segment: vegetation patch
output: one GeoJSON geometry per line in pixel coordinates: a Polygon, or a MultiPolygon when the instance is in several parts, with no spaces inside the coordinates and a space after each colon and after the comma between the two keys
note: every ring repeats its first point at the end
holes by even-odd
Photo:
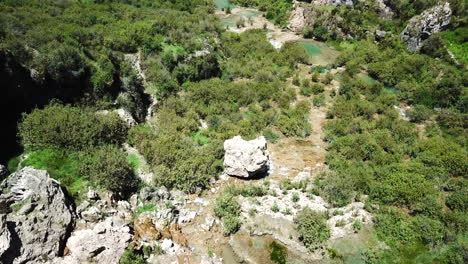
{"type": "Polygon", "coordinates": [[[271,251],[270,256],[270,260],[277,264],[286,264],[287,260],[287,256],[288,256],[286,247],[279,243],[275,241],[273,241],[272,243],[271,241],[270,248],[271,251]]]}

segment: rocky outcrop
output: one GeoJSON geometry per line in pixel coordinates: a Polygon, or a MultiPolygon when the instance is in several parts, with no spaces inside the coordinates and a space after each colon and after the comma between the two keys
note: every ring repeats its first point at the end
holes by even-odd
{"type": "Polygon", "coordinates": [[[386,5],[384,0],[375,0],[375,3],[377,6],[379,13],[378,12],[379,17],[383,18],[384,19],[391,19],[394,15],[394,13],[390,7],[386,5]]]}
{"type": "Polygon", "coordinates": [[[62,259],[55,259],[54,263],[68,264],[91,263],[99,263],[114,264],[118,263],[121,256],[133,237],[130,232],[130,227],[128,226],[128,222],[118,217],[114,216],[115,217],[109,217],[95,225],[93,229],[86,229],[75,231],[68,240],[66,245],[69,252],[67,256],[62,259]]]}
{"type": "Polygon", "coordinates": [[[353,5],[353,1],[351,0],[313,0],[312,2],[317,5],[323,5],[334,6],[349,5],[353,5]]]}
{"type": "Polygon", "coordinates": [[[11,175],[1,183],[0,208],[0,225],[2,229],[0,236],[0,263],[41,263],[63,254],[66,240],[74,223],[74,213],[58,182],[51,178],[45,170],[39,170],[27,167],[11,175]]]}
{"type": "Polygon", "coordinates": [[[269,167],[269,155],[267,151],[267,143],[264,137],[260,137],[254,140],[247,141],[242,139],[239,135],[224,142],[224,148],[225,152],[224,163],[225,173],[230,176],[246,178],[254,177],[266,173],[269,167]]]}
{"type": "Polygon", "coordinates": [[[422,43],[425,39],[429,38],[432,34],[440,32],[446,28],[450,24],[452,11],[448,2],[445,2],[425,11],[420,15],[414,17],[410,19],[408,24],[404,30],[401,34],[401,38],[406,44],[408,50],[412,52],[417,51],[422,47],[422,43]]]}
{"type": "MultiPolygon", "coordinates": [[[[301,32],[304,28],[306,24],[305,10],[304,7],[302,7],[300,3],[296,2],[293,7],[289,20],[289,23],[288,28],[293,31],[296,32],[301,32]]],[[[273,46],[276,46],[273,44],[272,42],[273,46]]]]}

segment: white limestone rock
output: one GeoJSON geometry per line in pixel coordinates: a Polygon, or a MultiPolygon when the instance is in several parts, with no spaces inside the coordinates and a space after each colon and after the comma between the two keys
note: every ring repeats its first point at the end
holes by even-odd
{"type": "Polygon", "coordinates": [[[253,140],[248,141],[244,140],[239,136],[237,136],[224,142],[224,148],[225,152],[224,163],[225,173],[228,175],[243,178],[250,178],[267,173],[269,166],[269,155],[267,149],[267,142],[263,136],[253,140]]]}

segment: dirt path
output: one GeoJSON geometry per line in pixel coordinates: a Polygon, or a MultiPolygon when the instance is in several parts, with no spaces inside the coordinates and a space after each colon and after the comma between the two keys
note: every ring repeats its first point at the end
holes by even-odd
{"type": "MultiPolygon", "coordinates": [[[[314,176],[326,169],[325,160],[327,143],[324,140],[324,126],[326,122],[326,113],[328,109],[332,104],[332,99],[330,96],[330,92],[337,89],[339,84],[336,80],[330,84],[325,86],[324,94],[326,99],[325,104],[319,107],[311,106],[311,110],[308,118],[312,128],[309,136],[304,138],[295,137],[289,138],[282,138],[275,144],[270,144],[269,148],[272,155],[274,170],[271,176],[277,179],[288,177],[294,177],[301,173],[305,173],[314,176]]],[[[300,65],[298,71],[302,78],[312,79],[312,74],[310,71],[310,67],[306,65],[300,65]]],[[[314,97],[306,97],[299,94],[299,88],[290,82],[288,84],[296,89],[298,96],[296,102],[304,100],[309,101],[314,97]]],[[[325,74],[321,74],[322,79],[325,74]]]]}

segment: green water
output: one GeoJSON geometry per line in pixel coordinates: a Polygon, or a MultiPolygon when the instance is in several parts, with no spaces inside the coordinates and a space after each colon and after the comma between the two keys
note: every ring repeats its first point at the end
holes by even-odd
{"type": "Polygon", "coordinates": [[[230,28],[237,27],[237,19],[234,17],[227,17],[229,18],[222,19],[222,23],[225,28],[228,27],[230,28]]]}
{"type": "Polygon", "coordinates": [[[310,56],[317,56],[321,54],[321,50],[320,47],[312,43],[304,41],[301,41],[300,44],[310,56]]]}
{"type": "Polygon", "coordinates": [[[234,4],[233,4],[228,0],[214,0],[215,5],[216,5],[218,10],[225,9],[229,7],[232,9],[236,7],[234,4]]]}

